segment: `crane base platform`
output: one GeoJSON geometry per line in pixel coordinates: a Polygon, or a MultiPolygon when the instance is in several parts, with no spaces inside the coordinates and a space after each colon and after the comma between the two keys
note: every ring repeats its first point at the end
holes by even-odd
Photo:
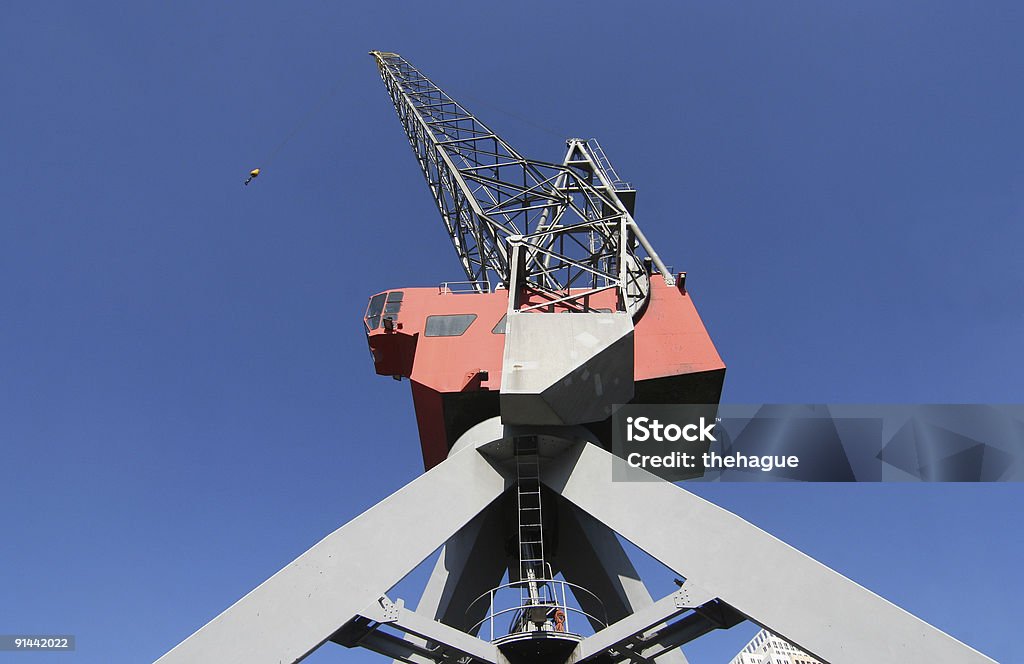
{"type": "Polygon", "coordinates": [[[494,642],[500,653],[512,664],[543,664],[547,662],[566,662],[581,640],[580,636],[568,634],[561,634],[554,632],[535,632],[531,633],[515,634],[504,637],[494,642]]]}

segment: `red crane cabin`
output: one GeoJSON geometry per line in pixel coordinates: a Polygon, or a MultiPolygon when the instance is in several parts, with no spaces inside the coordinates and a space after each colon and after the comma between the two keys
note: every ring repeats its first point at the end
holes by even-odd
{"type": "MultiPolygon", "coordinates": [[[[501,289],[491,293],[457,293],[445,288],[408,288],[386,291],[371,298],[363,321],[377,374],[410,379],[425,468],[429,469],[444,460],[457,438],[478,422],[500,415],[499,400],[508,292],[501,289]]],[[[662,404],[718,404],[726,369],[685,288],[684,275],[680,275],[676,285],[668,285],[661,279],[651,279],[650,300],[634,321],[634,362],[635,394],[631,403],[662,404]]],[[[611,418],[586,425],[606,447],[610,447],[611,418]]],[[[615,308],[615,292],[609,291],[594,295],[590,306],[615,308]]],[[[567,312],[559,315],[586,315],[567,312]]]]}

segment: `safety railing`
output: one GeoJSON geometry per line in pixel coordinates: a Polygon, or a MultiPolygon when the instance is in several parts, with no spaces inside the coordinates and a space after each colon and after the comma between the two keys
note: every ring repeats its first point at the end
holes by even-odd
{"type": "Polygon", "coordinates": [[[442,282],[438,287],[438,294],[476,293],[480,292],[477,287],[481,285],[486,289],[482,292],[491,292],[489,281],[480,282],[476,281],[455,281],[453,282],[442,282]]]}
{"type": "Polygon", "coordinates": [[[468,614],[483,600],[488,600],[488,610],[486,616],[472,626],[469,633],[478,633],[482,639],[485,629],[490,642],[499,641],[510,636],[542,631],[578,638],[582,632],[573,627],[583,620],[592,627],[602,628],[608,625],[603,603],[595,594],[585,588],[562,580],[543,579],[534,581],[522,581],[503,584],[479,596],[467,608],[468,614]],[[526,603],[518,602],[508,608],[498,609],[495,603],[502,590],[520,590],[532,583],[538,584],[539,595],[526,603]],[[597,616],[567,603],[570,589],[575,598],[585,595],[596,603],[602,615],[597,616]],[[506,617],[508,621],[507,627],[503,627],[506,617]]]}
{"type": "Polygon", "coordinates": [[[597,164],[602,170],[615,190],[619,191],[626,190],[633,190],[631,183],[622,180],[618,175],[600,144],[596,138],[592,138],[585,142],[597,164]]]}

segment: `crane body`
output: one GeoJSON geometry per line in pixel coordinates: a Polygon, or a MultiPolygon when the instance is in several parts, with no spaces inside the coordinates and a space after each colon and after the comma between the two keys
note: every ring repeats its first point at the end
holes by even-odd
{"type": "Polygon", "coordinates": [[[326,644],[365,648],[408,664],[610,664],[644,662],[687,664],[681,646],[710,632],[752,620],[826,663],[929,664],[936,662],[992,664],[991,660],[735,515],[641,469],[631,482],[614,480],[623,461],[612,452],[612,413],[625,404],[698,404],[715,413],[726,370],[686,289],[685,274],[671,274],[633,218],[636,191],[619,177],[598,143],[570,137],[561,164],[527,159],[396,53],[373,51],[373,56],[467,280],[435,287],[396,287],[371,296],[363,319],[376,373],[410,381],[426,473],[320,541],[161,658],[157,664],[294,664],[326,644]],[[624,539],[661,562],[677,580],[678,591],[653,599],[621,543],[624,539]],[[440,553],[415,610],[386,594],[440,547],[440,553]]]}
{"type": "MultiPolygon", "coordinates": [[[[478,423],[501,414],[501,384],[508,311],[508,292],[456,293],[444,286],[437,288],[402,288],[372,296],[364,320],[377,374],[410,379],[425,467],[429,470],[445,459],[458,438],[478,423]],[[380,321],[392,315],[394,323],[389,329],[380,321]],[[383,313],[387,297],[391,297],[391,313],[383,313]]],[[[644,316],[635,323],[633,351],[634,393],[622,402],[717,404],[722,388],[725,368],[689,296],[675,285],[654,282],[651,291],[651,301],[644,316]]],[[[608,415],[602,413],[596,420],[585,424],[610,448],[608,415]]],[[[611,310],[615,303],[611,293],[595,298],[595,307],[611,310]]]]}
{"type": "Polygon", "coordinates": [[[726,370],[685,288],[685,275],[671,274],[631,216],[637,191],[620,179],[596,140],[568,139],[562,164],[528,159],[398,54],[374,51],[373,56],[468,281],[432,289],[402,289],[372,297],[364,319],[377,373],[411,380],[425,465],[429,469],[444,459],[460,435],[479,422],[498,415],[506,425],[587,425],[609,450],[612,407],[632,402],[718,404],[726,370]],[[459,321],[466,326],[442,327],[445,321],[459,321]]]}

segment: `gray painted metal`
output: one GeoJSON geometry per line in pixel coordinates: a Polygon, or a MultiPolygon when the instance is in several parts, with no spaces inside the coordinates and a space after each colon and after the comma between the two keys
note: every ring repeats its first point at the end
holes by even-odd
{"type": "MultiPolygon", "coordinates": [[[[618,628],[617,623],[654,605],[654,601],[614,532],[599,521],[562,500],[560,504],[559,523],[561,534],[558,554],[554,561],[555,568],[561,571],[566,580],[589,590],[601,598],[609,629],[618,628]]],[[[687,664],[687,660],[681,650],[677,649],[664,655],[659,661],[663,664],[687,664]]],[[[577,600],[583,610],[592,615],[598,615],[598,609],[586,594],[581,593],[577,600]]],[[[596,631],[601,632],[602,625],[592,624],[596,631]]],[[[647,629],[659,626],[657,621],[650,624],[647,629]]],[[[634,629],[630,637],[643,632],[634,629]]],[[[578,646],[576,657],[581,652],[578,646]]]]}
{"type": "Polygon", "coordinates": [[[504,547],[500,510],[496,503],[482,512],[446,543],[417,605],[417,612],[454,627],[467,631],[483,619],[488,607],[481,602],[468,613],[465,608],[474,600],[500,584],[508,563],[504,547]]]}
{"type": "MultiPolygon", "coordinates": [[[[834,664],[933,664],[937,662],[989,664],[993,661],[738,517],[674,485],[651,477],[651,482],[612,482],[612,466],[622,461],[592,443],[574,443],[542,464],[542,482],[570,503],[571,527],[583,532],[556,562],[567,576],[614,590],[604,594],[617,615],[630,614],[580,643],[570,661],[589,661],[615,650],[619,653],[608,661],[649,659],[685,662],[676,647],[716,627],[734,624],[739,612],[824,661],[834,664]],[[679,592],[653,604],[612,532],[619,533],[687,580],[679,592]],[[699,606],[699,610],[664,626],[665,622],[699,606]],[[709,613],[716,607],[724,610],[719,618],[709,613]]],[[[493,420],[472,431],[449,459],[327,537],[160,659],[157,664],[208,662],[247,664],[298,662],[327,640],[363,646],[402,660],[421,664],[457,651],[489,663],[502,661],[494,646],[436,618],[456,623],[453,613],[466,597],[495,577],[498,546],[491,523],[499,517],[495,500],[507,487],[507,474],[481,454],[502,449],[493,433],[510,430],[493,420]],[[447,539],[446,555],[439,562],[417,614],[381,596],[447,539]],[[409,640],[375,630],[372,619],[406,632],[409,640]],[[425,647],[428,640],[443,646],[436,650],[425,647]],[[396,547],[393,533],[402,532],[401,544],[396,547]],[[483,562],[491,571],[475,569],[483,562]]],[[[576,437],[578,429],[552,430],[552,440],[576,437]]]]}
{"type": "Polygon", "coordinates": [[[574,654],[574,661],[582,662],[604,655],[609,649],[618,649],[636,637],[685,612],[688,608],[680,606],[675,593],[651,604],[581,641],[574,654]]]}
{"type": "Polygon", "coordinates": [[[437,660],[431,656],[428,649],[409,640],[404,640],[394,635],[375,630],[371,630],[352,644],[340,644],[349,647],[361,647],[391,658],[396,662],[404,662],[408,664],[437,664],[437,660]]]}
{"type": "Polygon", "coordinates": [[[615,404],[628,403],[634,396],[634,330],[632,317],[625,313],[592,313],[585,315],[534,315],[510,310],[507,317],[500,398],[502,422],[507,424],[554,425],[576,424],[605,420],[615,404]]]}
{"type": "Polygon", "coordinates": [[[431,641],[443,644],[446,651],[455,651],[462,655],[467,655],[486,664],[498,664],[498,651],[495,645],[477,638],[459,630],[432,619],[420,615],[404,607],[402,600],[393,602],[384,595],[360,614],[379,623],[385,623],[425,641],[431,641]]]}
{"type": "Polygon", "coordinates": [[[613,464],[623,461],[589,443],[547,464],[541,479],[551,488],[599,520],[680,575],[708,590],[750,619],[830,664],[933,664],[937,662],[957,662],[961,664],[991,664],[992,660],[733,514],[706,501],[673,484],[651,478],[650,482],[611,482],[613,464]]]}
{"type": "Polygon", "coordinates": [[[198,662],[216,662],[220,664],[275,664],[298,662],[331,637],[341,624],[362,610],[426,558],[505,490],[506,479],[494,466],[474,450],[467,450],[446,460],[321,541],[158,660],[158,664],[194,664],[198,662]]]}
{"type": "Polygon", "coordinates": [[[604,625],[592,624],[595,629],[614,623],[652,604],[653,600],[627,554],[613,532],[588,514],[582,512],[562,499],[559,503],[558,521],[560,534],[557,555],[551,560],[556,572],[560,571],[567,581],[588,589],[601,599],[601,606],[587,606],[587,597],[577,598],[584,610],[603,619],[604,625]]]}
{"type": "MultiPolygon", "coordinates": [[[[504,551],[500,511],[493,503],[450,538],[443,548],[417,605],[416,612],[467,632],[484,619],[489,607],[481,601],[470,607],[473,601],[501,583],[502,577],[508,565],[504,551]]],[[[426,640],[413,635],[407,635],[406,640],[420,647],[427,646],[426,640]]]]}
{"type": "Polygon", "coordinates": [[[632,662],[634,657],[642,660],[659,659],[668,652],[674,652],[676,648],[719,628],[727,629],[745,620],[743,616],[727,605],[716,600],[690,613],[666,626],[655,629],[630,644],[630,648],[620,654],[620,662],[632,662]]]}
{"type": "MultiPolygon", "coordinates": [[[[686,661],[676,647],[714,628],[736,623],[738,612],[830,664],[992,663],[988,658],[727,511],[667,482],[611,482],[612,465],[623,461],[588,442],[567,443],[581,436],[580,427],[551,428],[541,481],[571,504],[560,507],[572,540],[554,561],[563,574],[582,586],[600,588],[613,615],[621,619],[580,642],[570,661],[591,661],[618,652],[607,661],[686,661]],[[654,604],[612,531],[622,535],[687,580],[679,591],[654,604]]],[[[359,645],[397,659],[418,664],[461,653],[485,662],[502,662],[502,656],[493,645],[465,632],[465,620],[456,619],[467,598],[500,577],[507,558],[501,549],[498,498],[508,487],[508,470],[499,468],[506,444],[495,436],[529,428],[502,426],[496,417],[468,431],[450,458],[324,539],[160,659],[157,664],[208,662],[248,664],[298,662],[330,638],[349,646],[359,645]],[[447,543],[416,614],[381,596],[446,539],[447,543]],[[407,632],[407,641],[377,629],[374,620],[407,632]],[[401,545],[394,545],[393,533],[403,532],[401,545]]]]}

